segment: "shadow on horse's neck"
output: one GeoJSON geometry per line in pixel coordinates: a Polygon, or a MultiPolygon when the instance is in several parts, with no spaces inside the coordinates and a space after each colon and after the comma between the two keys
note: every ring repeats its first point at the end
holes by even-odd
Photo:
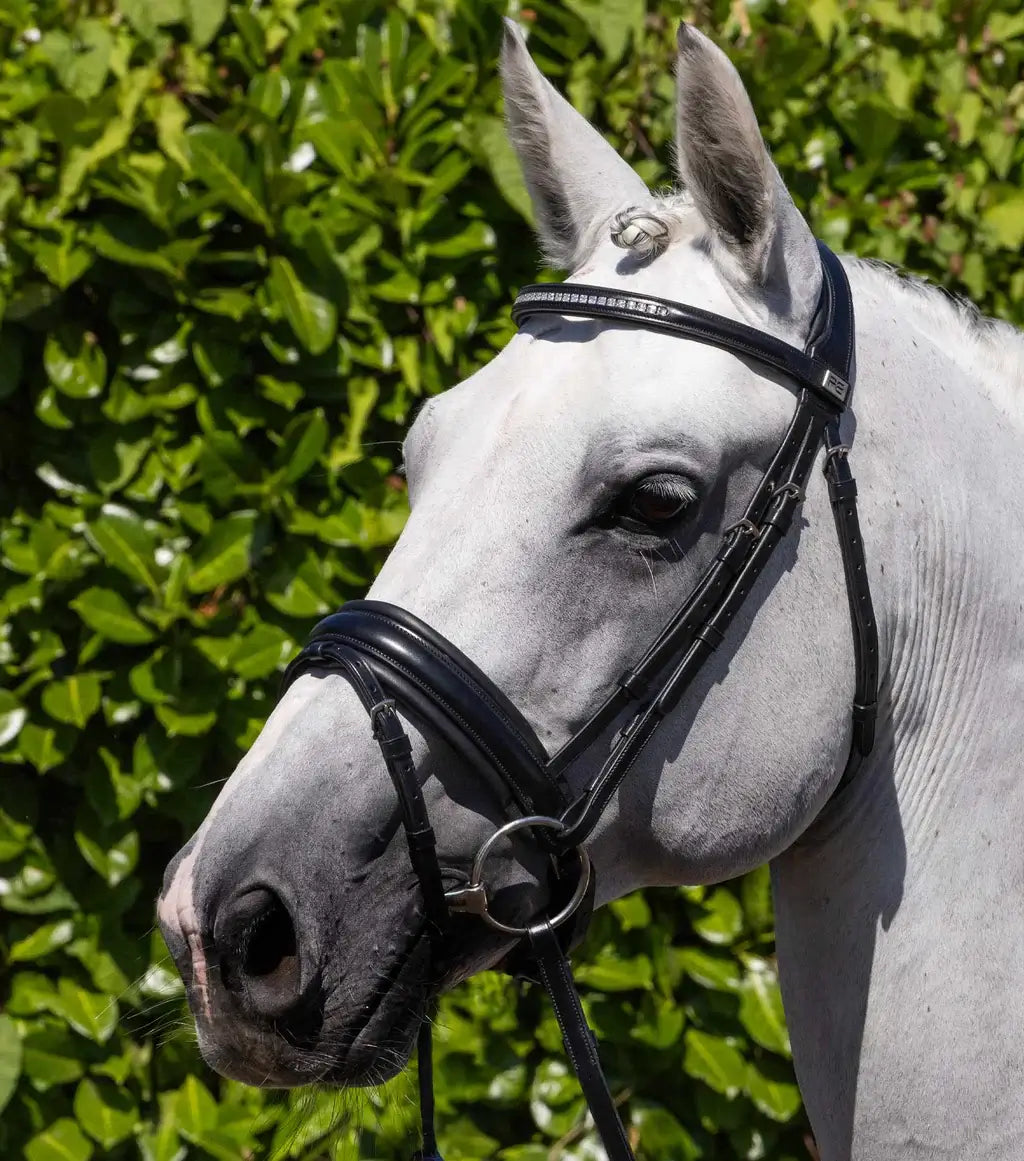
{"type": "MultiPolygon", "coordinates": [[[[891,734],[882,733],[877,739],[875,753],[796,844],[771,863],[781,982],[800,1088],[817,1135],[823,1161],[850,1158],[858,1077],[878,931],[888,929],[902,901],[907,863],[905,840],[895,784],[891,734]]],[[[879,703],[883,721],[891,721],[883,690],[879,703]]]]}

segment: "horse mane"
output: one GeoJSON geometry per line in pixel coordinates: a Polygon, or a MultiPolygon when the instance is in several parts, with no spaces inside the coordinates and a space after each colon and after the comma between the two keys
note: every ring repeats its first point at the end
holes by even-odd
{"type": "Polygon", "coordinates": [[[913,310],[909,320],[929,340],[976,380],[980,390],[1000,411],[1019,421],[1024,421],[1024,333],[1008,321],[987,316],[971,301],[923,278],[876,259],[858,259],[848,263],[854,279],[871,284],[879,291],[895,290],[913,310]]]}

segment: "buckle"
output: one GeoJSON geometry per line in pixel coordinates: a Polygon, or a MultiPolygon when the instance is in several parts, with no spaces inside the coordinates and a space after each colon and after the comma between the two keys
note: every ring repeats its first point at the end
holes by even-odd
{"type": "Polygon", "coordinates": [[[368,713],[374,738],[379,741],[382,730],[381,718],[388,714],[395,714],[397,710],[397,704],[395,700],[390,698],[385,698],[369,708],[368,713]]]}

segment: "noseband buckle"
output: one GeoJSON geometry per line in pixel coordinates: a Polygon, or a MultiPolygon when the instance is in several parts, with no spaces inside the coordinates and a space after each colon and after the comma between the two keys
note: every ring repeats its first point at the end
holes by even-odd
{"type": "Polygon", "coordinates": [[[591,864],[589,856],[582,845],[576,848],[579,865],[579,875],[576,887],[570,899],[555,915],[543,920],[535,918],[528,926],[513,926],[498,919],[490,912],[487,888],[483,877],[487,858],[498,841],[521,829],[539,827],[565,831],[566,825],[561,820],[546,816],[527,816],[509,822],[500,827],[483,843],[474,860],[468,884],[445,892],[445,898],[452,912],[477,916],[494,929],[512,937],[524,938],[538,922],[546,922],[552,929],[567,921],[578,909],[586,896],[591,876],[591,864]]]}

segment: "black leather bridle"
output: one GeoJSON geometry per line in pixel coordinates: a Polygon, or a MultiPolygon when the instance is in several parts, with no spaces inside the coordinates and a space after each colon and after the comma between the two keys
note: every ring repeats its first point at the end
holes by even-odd
{"type": "MultiPolygon", "coordinates": [[[[593,896],[593,878],[585,844],[626,775],[725,634],[791,521],[820,448],[839,540],[850,608],[856,670],[850,753],[839,786],[847,784],[874,743],[878,655],[876,630],[856,506],[856,489],[838,424],[851,395],[854,346],[854,310],[848,281],[840,261],[820,242],[822,282],[819,304],[803,351],[741,323],[686,305],[620,290],[570,284],[530,285],[521,291],[511,311],[517,325],[541,313],[616,321],[711,344],[779,372],[799,390],[796,408],[783,440],[740,519],[726,529],[717,552],[688,598],[576,734],[550,757],[527,721],[495,684],[453,645],[408,611],[381,601],[353,601],[319,623],[285,674],[284,686],[306,671],[336,672],[348,679],[367,712],[399,801],[412,864],[419,879],[436,963],[443,963],[454,914],[473,915],[518,941],[517,964],[533,965],[551,997],[567,1049],[610,1161],[632,1161],[632,1149],[607,1086],[569,969],[566,944],[581,935],[593,896]],[[397,711],[440,735],[494,787],[510,820],[488,839],[477,856],[468,880],[447,891],[406,730],[397,711]],[[553,914],[518,927],[504,922],[489,912],[485,860],[496,842],[525,829],[549,857],[553,914]],[[601,767],[582,792],[574,795],[566,774],[614,724],[624,720],[601,767]]],[[[429,1020],[422,1021],[419,1044],[424,1159],[439,1157],[434,1135],[429,1020]]]]}

